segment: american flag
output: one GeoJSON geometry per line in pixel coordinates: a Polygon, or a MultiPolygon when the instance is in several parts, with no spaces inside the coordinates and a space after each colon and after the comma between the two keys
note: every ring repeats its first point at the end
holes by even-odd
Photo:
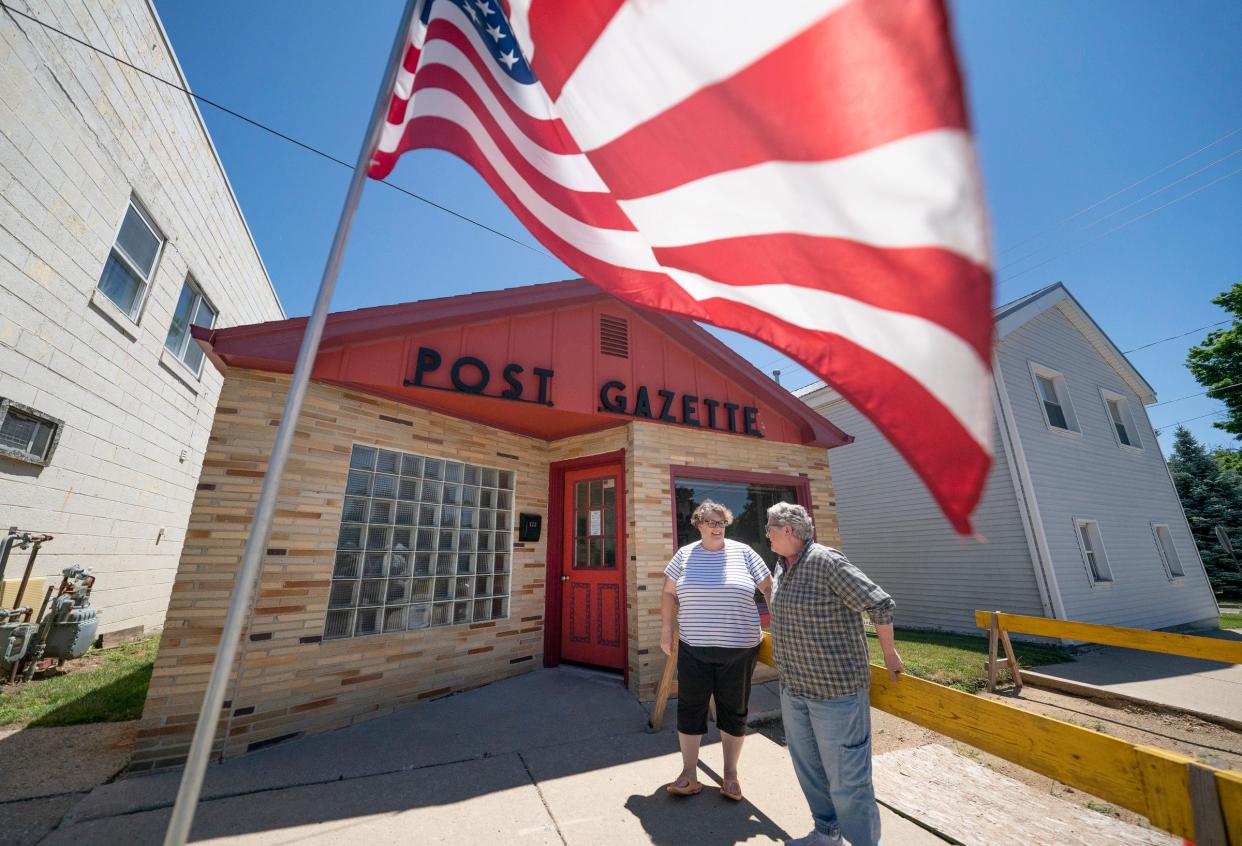
{"type": "Polygon", "coordinates": [[[436,148],[458,155],[477,170],[539,241],[573,270],[623,300],[745,333],[790,356],[835,389],[872,420],[914,468],[957,530],[966,534],[991,461],[991,269],[984,208],[958,72],[942,0],[786,0],[759,4],[737,0],[599,0],[577,3],[548,0],[427,0],[415,18],[370,176],[383,179],[407,149],[436,148]]]}

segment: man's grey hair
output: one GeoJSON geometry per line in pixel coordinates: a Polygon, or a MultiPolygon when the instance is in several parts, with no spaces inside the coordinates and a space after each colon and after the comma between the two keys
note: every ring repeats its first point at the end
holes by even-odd
{"type": "Polygon", "coordinates": [[[769,508],[767,512],[769,524],[779,526],[791,526],[794,536],[803,541],[808,541],[813,537],[814,529],[812,520],[808,512],[803,506],[786,502],[779,502],[769,508]]]}

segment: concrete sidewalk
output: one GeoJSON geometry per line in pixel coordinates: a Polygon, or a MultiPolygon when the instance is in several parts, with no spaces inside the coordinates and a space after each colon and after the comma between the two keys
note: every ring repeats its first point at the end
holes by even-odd
{"type": "MultiPolygon", "coordinates": [[[[807,833],[812,821],[793,775],[786,748],[759,733],[748,736],[740,770],[746,800],[737,804],[721,797],[713,787],[722,769],[721,750],[714,729],[705,742],[702,758],[705,789],[699,796],[679,800],[662,789],[681,769],[672,718],[658,734],[646,733],[646,713],[614,676],[564,667],[536,672],[337,731],[298,740],[210,767],[191,840],[252,844],[366,843],[699,844],[777,843],[807,833]]],[[[99,787],[78,803],[44,844],[140,844],[161,842],[178,784],[179,771],[130,777],[99,787]]],[[[882,808],[886,843],[908,846],[943,846],[944,840],[882,808]]],[[[756,713],[773,712],[775,691],[764,685],[755,687],[756,713]]]]}
{"type": "MultiPolygon", "coordinates": [[[[1074,662],[1037,667],[1030,683],[1038,685],[1040,675],[1050,678],[1049,687],[1059,687],[1073,693],[1105,697],[1112,696],[1179,710],[1242,730],[1242,666],[1137,650],[1106,647],[1077,655],[1074,662]]],[[[1213,630],[1193,634],[1223,639],[1242,640],[1242,630],[1213,630]]]]}

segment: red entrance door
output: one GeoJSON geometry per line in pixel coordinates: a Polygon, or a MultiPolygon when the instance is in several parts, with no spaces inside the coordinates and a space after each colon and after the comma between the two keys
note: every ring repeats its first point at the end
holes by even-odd
{"type": "Polygon", "coordinates": [[[625,667],[626,650],[623,638],[625,533],[620,521],[623,466],[616,464],[565,472],[563,493],[563,534],[561,655],[563,659],[618,669],[625,667]]]}

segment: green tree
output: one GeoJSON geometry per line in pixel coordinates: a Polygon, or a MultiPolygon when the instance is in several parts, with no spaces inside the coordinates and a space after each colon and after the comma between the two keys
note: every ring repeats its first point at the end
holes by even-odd
{"type": "Polygon", "coordinates": [[[1215,533],[1217,524],[1224,527],[1236,551],[1242,554],[1242,477],[1231,470],[1223,469],[1185,427],[1179,426],[1175,433],[1173,455],[1168,461],[1169,469],[1214,591],[1221,598],[1242,599],[1242,575],[1232,559],[1221,547],[1215,533]]]}
{"type": "Polygon", "coordinates": [[[1213,331],[1200,343],[1189,350],[1186,364],[1198,382],[1208,390],[1208,396],[1224,402],[1227,412],[1227,418],[1212,425],[1242,439],[1242,386],[1242,372],[1242,282],[1238,282],[1211,301],[1235,316],[1231,326],[1213,331]]]}
{"type": "Polygon", "coordinates": [[[1213,456],[1218,464],[1223,469],[1230,470],[1242,476],[1242,450],[1234,448],[1222,447],[1218,447],[1213,451],[1213,456]]]}

